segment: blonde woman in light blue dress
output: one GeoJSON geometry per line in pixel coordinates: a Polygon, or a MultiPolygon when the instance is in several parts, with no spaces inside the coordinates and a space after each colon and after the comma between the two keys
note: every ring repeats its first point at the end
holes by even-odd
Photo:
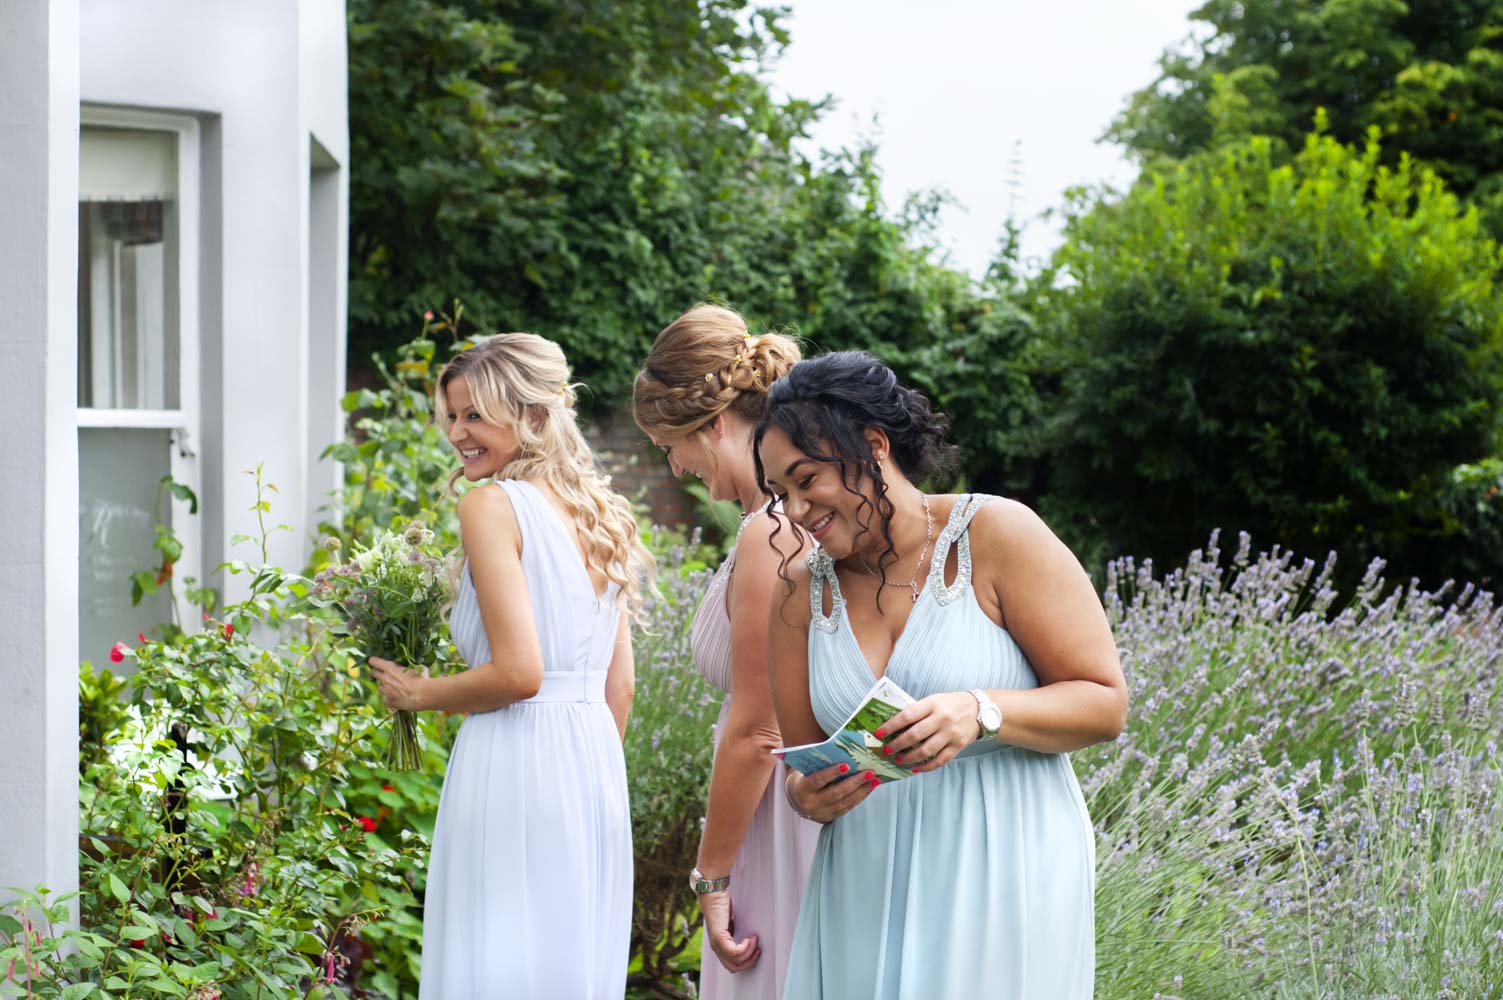
{"type": "Polygon", "coordinates": [[[914,776],[884,783],[869,771],[787,773],[786,794],[797,811],[823,824],[796,933],[784,995],[791,1000],[914,1000],[974,996],[997,1000],[1090,1000],[1094,986],[1094,836],[1067,752],[1116,737],[1125,723],[1126,686],[1103,609],[1079,562],[1030,510],[990,496],[925,495],[916,485],[940,473],[948,456],[944,419],[870,354],[842,352],[802,362],[774,386],[756,438],[759,480],[822,547],[803,564],[786,566],[783,599],[774,598],[769,635],[775,708],[786,744],[815,743],[840,728],[878,677],[888,677],[917,700],[880,730],[885,755],[914,769],[914,776]]]}

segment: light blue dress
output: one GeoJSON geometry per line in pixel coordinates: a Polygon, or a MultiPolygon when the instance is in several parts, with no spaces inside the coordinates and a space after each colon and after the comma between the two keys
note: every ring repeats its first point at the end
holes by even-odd
{"type": "MultiPolygon", "coordinates": [[[[881,785],[860,806],[823,827],[796,931],[785,994],[787,1000],[926,1000],[983,995],[990,1000],[1090,1000],[1094,985],[1094,837],[1084,801],[1067,755],[1040,753],[982,741],[936,771],[881,785]]],[[[968,523],[989,496],[960,497],[937,541],[931,571],[888,663],[886,675],[915,698],[973,688],[1029,689],[1039,686],[1036,675],[1015,641],[983,613],[972,591],[968,523]],[[957,545],[957,575],[948,587],[943,579],[950,545],[957,545]]],[[[812,710],[826,733],[837,731],[875,680],[849,625],[831,557],[818,550],[810,556],[812,625],[807,645],[812,710]],[[829,615],[824,614],[824,587],[832,591],[829,615]]]]}
{"type": "MultiPolygon", "coordinates": [[[[424,907],[420,1000],[620,1000],[625,990],[632,909],[633,859],[627,781],[621,740],[604,693],[618,632],[617,586],[612,583],[598,596],[584,562],[559,513],[530,481],[509,480],[478,488],[506,490],[522,534],[521,563],[543,661],[543,680],[536,696],[494,711],[470,713],[461,726],[447,768],[432,843],[424,907]]],[[[487,636],[469,565],[465,566],[449,623],[454,642],[471,668],[504,654],[514,636],[487,636]]]]}

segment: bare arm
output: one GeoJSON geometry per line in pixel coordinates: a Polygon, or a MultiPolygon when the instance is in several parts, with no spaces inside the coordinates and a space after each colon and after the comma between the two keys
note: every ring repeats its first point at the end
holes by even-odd
{"type": "MultiPolygon", "coordinates": [[[[971,533],[976,597],[986,614],[1011,634],[1035,670],[1040,686],[1030,690],[995,689],[985,692],[1000,707],[1004,721],[996,738],[1001,742],[1046,753],[1066,752],[1117,738],[1126,723],[1127,687],[1105,613],[1087,575],[1073,554],[1029,508],[1011,501],[992,501],[973,518],[971,533]]],[[[976,700],[965,691],[927,697],[893,718],[887,731],[898,734],[887,741],[896,756],[932,760],[915,771],[930,771],[944,764],[979,735],[976,700]]]]}
{"type": "Polygon", "coordinates": [[[810,625],[809,592],[809,572],[800,560],[788,568],[795,587],[791,596],[780,580],[772,590],[767,618],[767,658],[772,700],[784,746],[795,746],[823,741],[827,736],[815,718],[810,699],[808,673],[808,637],[810,625]]]}
{"type": "Polygon", "coordinates": [[[619,622],[613,655],[608,668],[605,697],[621,737],[624,742],[630,710],[635,696],[634,654],[631,643],[630,620],[623,612],[619,618],[619,622]]]}
{"type": "Polygon", "coordinates": [[[1044,752],[1064,752],[1115,739],[1125,726],[1128,705],[1127,686],[1106,614],[1090,580],[1074,555],[1030,508],[1011,501],[993,501],[976,514],[987,563],[982,586],[990,592],[1006,627],[1035,670],[1041,686],[1030,691],[1004,690],[988,692],[1003,710],[1003,724],[998,740],[1044,752]]]}
{"type": "Polygon", "coordinates": [[[542,657],[521,562],[521,534],[506,490],[488,486],[469,491],[459,502],[461,535],[493,659],[456,674],[431,678],[378,658],[370,660],[389,707],[412,710],[435,709],[456,712],[487,712],[527,699],[538,693],[543,677],[542,657]]]}
{"type": "MultiPolygon", "coordinates": [[[[769,515],[751,519],[741,537],[729,587],[729,610],[731,625],[732,698],[712,770],[706,818],[698,855],[698,867],[707,879],[728,874],[777,762],[770,752],[782,744],[773,704],[769,676],[767,615],[783,554],[772,548],[773,517],[769,515]]],[[[777,541],[790,551],[795,543],[804,551],[803,536],[791,533],[785,520],[777,541]]]]}

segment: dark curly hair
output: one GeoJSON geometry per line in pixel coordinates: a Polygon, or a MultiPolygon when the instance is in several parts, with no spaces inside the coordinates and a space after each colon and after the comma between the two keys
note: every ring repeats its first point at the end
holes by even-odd
{"type": "MultiPolygon", "coordinates": [[[[957,449],[946,441],[948,419],[933,409],[924,394],[900,384],[894,372],[875,356],[863,351],[838,351],[800,362],[771,386],[763,415],[754,432],[754,458],[758,487],[770,496],[759,448],[767,429],[781,429],[796,448],[815,461],[837,465],[843,487],[862,501],[857,513],[860,530],[870,530],[873,511],[885,546],[877,560],[878,577],[886,583],[886,568],[897,559],[891,533],[893,506],[887,496],[888,486],[864,433],[868,428],[881,430],[887,436],[893,461],[911,482],[947,485],[955,469],[957,449]],[[873,485],[874,501],[861,488],[868,479],[873,485]]],[[[779,575],[789,584],[785,563],[779,575]]]]}

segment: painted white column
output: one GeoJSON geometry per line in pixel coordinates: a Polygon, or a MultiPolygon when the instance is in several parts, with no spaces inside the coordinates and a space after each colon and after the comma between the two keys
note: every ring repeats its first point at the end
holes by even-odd
{"type": "Polygon", "coordinates": [[[45,885],[55,893],[73,891],[78,884],[78,712],[77,693],[78,497],[76,316],[80,75],[79,0],[5,0],[0,3],[0,350],[13,374],[0,397],[0,545],[0,693],[0,742],[7,758],[0,772],[0,887],[45,885]]]}

